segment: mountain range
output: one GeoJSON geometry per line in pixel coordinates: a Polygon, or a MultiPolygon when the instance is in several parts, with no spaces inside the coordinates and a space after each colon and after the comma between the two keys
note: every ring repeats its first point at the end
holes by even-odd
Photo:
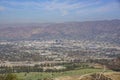
{"type": "Polygon", "coordinates": [[[0,39],[3,40],[25,40],[25,39],[29,40],[38,39],[42,40],[51,39],[70,39],[89,40],[93,40],[106,41],[120,43],[120,20],[116,19],[117,20],[108,20],[94,21],[90,21],[76,22],[72,22],[56,23],[39,23],[23,24],[5,24],[0,25],[0,39]]]}

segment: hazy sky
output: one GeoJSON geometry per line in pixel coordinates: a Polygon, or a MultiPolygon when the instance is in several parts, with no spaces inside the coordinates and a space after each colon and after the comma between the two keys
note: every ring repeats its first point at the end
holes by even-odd
{"type": "Polygon", "coordinates": [[[120,19],[120,0],[0,0],[0,24],[3,23],[27,23],[34,22],[32,23],[53,22],[57,22],[80,21],[98,20],[111,19],[120,19]]]}

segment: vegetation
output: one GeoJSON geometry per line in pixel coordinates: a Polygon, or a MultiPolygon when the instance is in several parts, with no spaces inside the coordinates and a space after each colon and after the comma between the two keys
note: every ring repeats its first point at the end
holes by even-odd
{"type": "MultiPolygon", "coordinates": [[[[81,75],[91,73],[100,72],[103,70],[101,69],[87,68],[85,69],[81,69],[73,70],[62,72],[32,72],[28,73],[24,72],[19,73],[15,73],[18,77],[19,78],[25,80],[23,79],[27,80],[32,79],[30,80],[35,80],[48,78],[52,78],[64,76],[68,76],[81,75]]],[[[107,70],[107,72],[111,72],[111,70],[107,70]]]]}
{"type": "Polygon", "coordinates": [[[15,74],[8,73],[6,74],[0,75],[0,80],[19,80],[15,74]]]}
{"type": "MultiPolygon", "coordinates": [[[[38,80],[43,79],[47,80],[49,79],[62,76],[66,76],[81,75],[91,73],[101,72],[104,70],[101,68],[102,69],[98,68],[94,68],[90,66],[89,67],[89,63],[79,62],[81,63],[76,63],[70,62],[72,63],[64,63],[54,64],[54,66],[62,66],[66,68],[60,69],[49,69],[43,70],[42,66],[43,67],[53,67],[53,65],[36,65],[32,67],[28,66],[24,66],[10,67],[0,67],[0,70],[2,74],[9,73],[14,73],[11,75],[15,77],[16,76],[17,76],[16,78],[18,77],[19,79],[26,80],[36,80],[40,79],[38,80]]],[[[108,72],[112,70],[106,70],[108,72]]],[[[2,76],[0,77],[4,77],[6,76],[2,76]]]]}
{"type": "Polygon", "coordinates": [[[72,63],[60,63],[52,65],[50,64],[42,65],[44,64],[32,66],[21,66],[11,67],[1,66],[0,68],[0,72],[1,74],[5,73],[9,73],[8,72],[10,73],[19,72],[17,73],[22,72],[28,72],[26,73],[33,72],[62,72],[66,71],[73,70],[81,68],[89,68],[89,65],[86,63],[81,63],[83,62],[79,63],[75,63],[71,62],[72,63]],[[55,68],[51,69],[48,69],[44,70],[43,67],[54,67],[55,66],[60,66],[64,68],[58,69],[53,69],[55,68]]]}
{"type": "Polygon", "coordinates": [[[98,63],[104,65],[105,65],[110,69],[116,71],[120,71],[120,57],[119,56],[111,60],[102,59],[100,60],[95,60],[92,62],[98,63]]]}

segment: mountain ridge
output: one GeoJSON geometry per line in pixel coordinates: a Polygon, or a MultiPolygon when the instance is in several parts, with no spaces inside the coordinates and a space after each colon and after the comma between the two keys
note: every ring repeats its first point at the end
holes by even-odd
{"type": "Polygon", "coordinates": [[[26,39],[30,40],[28,39],[43,39],[41,40],[48,39],[83,39],[94,40],[109,41],[120,42],[118,41],[120,38],[120,20],[116,20],[118,19],[114,20],[109,20],[93,21],[76,22],[71,22],[57,23],[39,24],[35,24],[17,25],[18,24],[14,25],[7,25],[7,27],[4,25],[0,25],[1,29],[0,27],[0,39],[5,40],[5,39],[8,40],[17,40],[21,39],[20,40],[26,39]]]}

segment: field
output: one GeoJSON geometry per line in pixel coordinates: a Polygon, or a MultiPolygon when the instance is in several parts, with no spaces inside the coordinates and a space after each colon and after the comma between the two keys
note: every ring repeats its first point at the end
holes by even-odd
{"type": "MultiPolygon", "coordinates": [[[[102,72],[104,70],[102,69],[97,69],[91,68],[88,68],[84,69],[80,69],[68,71],[62,72],[36,72],[22,73],[24,72],[20,73],[14,73],[19,77],[17,78],[28,80],[35,80],[45,78],[52,78],[65,76],[69,76],[80,75],[78,76],[85,74],[98,72],[102,72]]],[[[112,70],[106,70],[106,72],[112,72],[112,70]]]]}

